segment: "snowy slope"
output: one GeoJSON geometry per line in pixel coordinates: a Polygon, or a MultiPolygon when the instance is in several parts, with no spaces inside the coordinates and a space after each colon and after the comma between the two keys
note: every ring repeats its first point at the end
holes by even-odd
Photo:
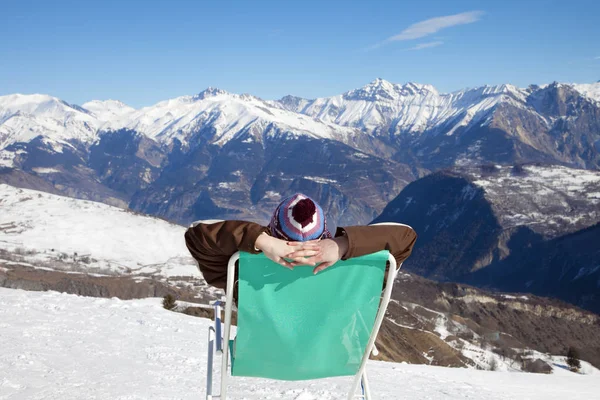
{"type": "Polygon", "coordinates": [[[68,145],[66,141],[73,140],[89,144],[95,137],[99,121],[87,111],[77,106],[71,105],[55,97],[39,94],[28,95],[14,94],[0,97],[0,150],[13,142],[27,142],[39,135],[45,136],[50,142],[57,143],[59,152],[61,145],[68,145]]]}
{"type": "Polygon", "coordinates": [[[578,91],[588,97],[595,100],[600,102],[600,81],[595,83],[587,84],[573,84],[573,87],[578,91]]]}
{"type": "Polygon", "coordinates": [[[527,165],[515,167],[497,165],[484,168],[478,167],[455,167],[431,176],[452,179],[456,176],[465,177],[471,183],[455,188],[458,195],[456,204],[443,199],[443,193],[434,193],[440,182],[424,179],[412,184],[418,188],[419,197],[401,194],[389,204],[378,218],[387,221],[402,217],[407,218],[409,213],[415,218],[423,218],[419,224],[415,224],[424,230],[445,229],[468,212],[472,206],[469,202],[477,197],[481,190],[494,212],[494,217],[504,230],[525,226],[547,238],[553,238],[591,226],[600,221],[600,172],[553,165],[527,165]],[[424,208],[417,213],[416,206],[424,208]],[[419,226],[426,220],[427,226],[419,226]]]}
{"type": "MultiPolygon", "coordinates": [[[[111,399],[115,400],[154,399],[203,399],[206,373],[206,334],[210,321],[167,311],[161,307],[161,299],[128,300],[88,298],[52,292],[31,292],[0,288],[0,381],[0,400],[32,399],[111,399]]],[[[593,399],[600,390],[599,372],[584,363],[584,369],[594,375],[573,374],[557,366],[552,375],[481,371],[477,370],[388,363],[369,361],[368,366],[371,386],[375,398],[383,400],[412,399],[527,399],[534,400],[593,399]]],[[[345,399],[351,378],[347,377],[311,381],[289,382],[235,377],[230,380],[229,399],[267,399],[320,400],[345,399]]]]}
{"type": "Polygon", "coordinates": [[[93,100],[82,105],[83,108],[91,112],[95,117],[101,121],[108,121],[122,117],[135,111],[135,109],[118,100],[107,100],[103,101],[99,100],[93,100]]]}
{"type": "MultiPolygon", "coordinates": [[[[463,170],[472,177],[474,185],[484,190],[486,197],[497,211],[496,213],[499,223],[506,229],[522,226],[527,226],[534,231],[549,237],[553,237],[578,230],[594,224],[600,220],[600,172],[556,166],[524,166],[521,173],[515,173],[513,168],[498,166],[493,174],[480,172],[476,169],[463,170]]],[[[465,188],[465,197],[476,194],[465,188]]]]}
{"type": "Polygon", "coordinates": [[[68,270],[70,266],[74,270],[112,275],[131,274],[159,275],[164,277],[175,276],[201,276],[182,239],[186,228],[159,219],[132,213],[122,209],[95,202],[64,197],[31,190],[15,188],[1,183],[0,188],[0,249],[19,254],[23,261],[37,268],[68,270]]]}
{"type": "Polygon", "coordinates": [[[336,96],[311,100],[285,98],[279,101],[282,107],[315,117],[320,120],[345,126],[351,126],[369,130],[388,128],[395,133],[420,133],[451,122],[455,126],[450,128],[450,135],[457,127],[481,120],[486,116],[488,111],[500,102],[508,102],[523,107],[528,91],[510,85],[488,86],[464,90],[448,94],[440,94],[433,86],[413,83],[402,85],[391,83],[382,79],[377,79],[364,87],[336,96]]]}
{"type": "Polygon", "coordinates": [[[263,133],[270,135],[281,133],[288,133],[294,135],[306,135],[316,138],[336,139],[342,141],[354,132],[350,129],[317,121],[310,117],[279,108],[254,96],[231,94],[220,89],[210,88],[194,96],[184,96],[160,102],[152,106],[143,108],[117,119],[102,127],[102,130],[116,130],[124,128],[133,130],[165,143],[171,143],[175,138],[186,144],[190,135],[199,131],[205,131],[210,141],[218,145],[223,145],[233,138],[242,135],[247,135],[260,139],[263,133]]]}

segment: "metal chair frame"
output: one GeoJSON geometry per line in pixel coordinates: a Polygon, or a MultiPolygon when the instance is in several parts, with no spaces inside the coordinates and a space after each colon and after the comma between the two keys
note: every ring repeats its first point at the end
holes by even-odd
{"type": "MultiPolygon", "coordinates": [[[[210,304],[214,306],[214,326],[209,327],[208,336],[207,379],[206,400],[220,399],[226,400],[228,376],[228,368],[230,364],[229,353],[229,343],[231,331],[231,323],[236,262],[239,260],[239,252],[235,252],[228,261],[228,277],[226,295],[225,299],[215,301],[210,304]],[[214,353],[222,356],[221,365],[220,394],[216,395],[212,394],[213,384],[213,365],[214,353]],[[225,320],[221,322],[221,308],[225,302],[225,320]],[[224,324],[223,334],[221,337],[222,324],[224,324]]],[[[347,398],[349,400],[357,398],[368,400],[372,399],[366,368],[367,361],[371,353],[377,356],[377,350],[375,346],[375,341],[385,315],[391,296],[394,281],[398,271],[395,258],[390,254],[388,259],[389,267],[386,279],[386,283],[374,325],[359,368],[355,376],[347,398]],[[360,384],[362,394],[356,393],[360,384]]]]}

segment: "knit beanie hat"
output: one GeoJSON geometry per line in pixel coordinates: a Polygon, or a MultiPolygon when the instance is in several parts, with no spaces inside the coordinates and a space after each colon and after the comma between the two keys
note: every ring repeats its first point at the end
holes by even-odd
{"type": "Polygon", "coordinates": [[[292,196],[287,198],[280,203],[273,214],[269,227],[271,231],[271,235],[281,239],[293,241],[305,241],[322,238],[331,238],[332,236],[327,229],[325,216],[321,207],[309,197],[301,193],[297,193],[292,196]]]}

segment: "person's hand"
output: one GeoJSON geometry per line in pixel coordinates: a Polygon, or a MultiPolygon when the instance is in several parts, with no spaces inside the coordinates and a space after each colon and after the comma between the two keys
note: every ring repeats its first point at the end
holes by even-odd
{"type": "MultiPolygon", "coordinates": [[[[307,264],[306,262],[302,263],[297,262],[307,256],[316,256],[320,254],[319,249],[316,245],[315,241],[307,242],[287,242],[287,241],[272,237],[265,233],[262,233],[257,239],[255,243],[255,247],[263,252],[266,257],[279,264],[292,270],[296,265],[307,264]],[[295,253],[302,254],[292,258],[290,255],[295,253]],[[286,258],[293,259],[294,262],[287,261],[286,258]]],[[[309,265],[315,265],[314,263],[309,265]]]]}
{"type": "Polygon", "coordinates": [[[288,258],[293,260],[292,266],[301,265],[317,265],[312,272],[315,274],[331,266],[341,259],[348,250],[348,238],[345,236],[340,236],[333,239],[324,239],[319,241],[303,242],[288,242],[288,245],[295,246],[300,246],[299,250],[287,255],[288,258]],[[311,254],[315,252],[316,250],[316,254],[311,254]]]}

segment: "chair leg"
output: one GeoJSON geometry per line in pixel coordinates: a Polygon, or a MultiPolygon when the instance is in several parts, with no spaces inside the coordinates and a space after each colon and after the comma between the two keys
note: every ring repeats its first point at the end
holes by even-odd
{"type": "Polygon", "coordinates": [[[228,366],[228,359],[227,350],[224,350],[223,354],[222,354],[221,377],[221,388],[219,398],[220,399],[226,400],[227,388],[227,384],[228,372],[227,374],[228,366]]]}
{"type": "Polygon", "coordinates": [[[364,372],[360,372],[355,375],[352,387],[348,395],[347,400],[354,400],[357,398],[361,398],[362,400],[366,400],[367,387],[368,383],[365,385],[365,376],[364,372]],[[361,390],[361,394],[357,394],[357,390],[361,390]]]}
{"type": "Polygon", "coordinates": [[[363,377],[369,355],[373,350],[378,333],[384,318],[386,310],[390,300],[393,285],[397,272],[395,258],[390,254],[388,258],[389,266],[388,272],[386,278],[386,285],[380,304],[372,331],[358,372],[355,377],[351,391],[348,397],[349,400],[353,399],[355,393],[363,377]]]}
{"type": "Polygon", "coordinates": [[[206,400],[212,400],[212,394],[213,364],[214,342],[212,338],[214,334],[214,328],[211,326],[208,331],[208,343],[207,366],[207,377],[206,396],[206,400]]]}
{"type": "Polygon", "coordinates": [[[216,342],[216,335],[217,330],[212,326],[210,326],[208,336],[207,370],[206,400],[221,399],[226,400],[226,392],[228,360],[227,350],[221,351],[216,350],[217,345],[216,342]],[[220,353],[222,360],[222,368],[219,386],[222,392],[217,395],[213,395],[213,375],[214,353],[220,353]]]}
{"type": "Polygon", "coordinates": [[[235,274],[235,265],[239,257],[239,252],[236,252],[230,259],[228,263],[227,290],[226,291],[225,316],[223,338],[221,377],[221,384],[220,399],[226,400],[227,388],[227,373],[229,358],[229,344],[231,328],[232,307],[233,301],[234,280],[235,274]]]}
{"type": "Polygon", "coordinates": [[[227,353],[225,348],[224,339],[221,334],[222,330],[222,322],[220,317],[221,305],[223,304],[223,300],[219,300],[209,303],[214,306],[214,326],[209,327],[209,334],[208,338],[209,344],[209,348],[207,358],[207,395],[206,400],[221,399],[225,399],[226,394],[222,388],[226,387],[227,369],[227,353]],[[222,366],[221,381],[219,385],[221,392],[218,396],[212,393],[213,385],[213,365],[214,355],[215,351],[217,355],[222,355],[222,366]]]}
{"type": "Polygon", "coordinates": [[[347,400],[354,400],[357,398],[364,400],[369,400],[371,399],[369,383],[365,372],[361,375],[357,375],[356,378],[358,378],[357,382],[358,382],[356,386],[353,385],[353,389],[349,392],[347,400]],[[361,394],[357,394],[356,391],[360,389],[361,390],[361,394]]]}
{"type": "Polygon", "coordinates": [[[366,370],[366,368],[363,372],[362,380],[363,382],[364,391],[363,396],[365,400],[371,400],[370,388],[366,370]]]}

